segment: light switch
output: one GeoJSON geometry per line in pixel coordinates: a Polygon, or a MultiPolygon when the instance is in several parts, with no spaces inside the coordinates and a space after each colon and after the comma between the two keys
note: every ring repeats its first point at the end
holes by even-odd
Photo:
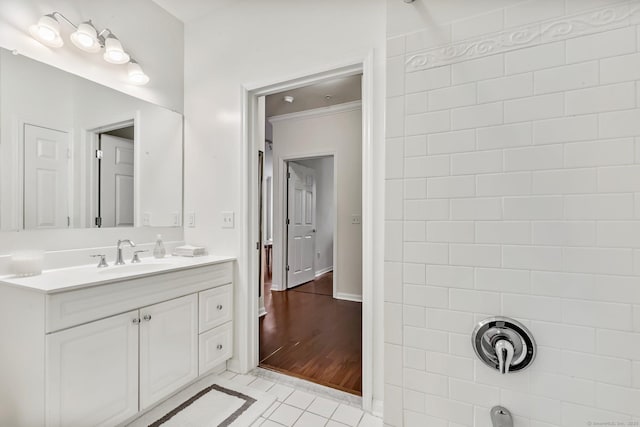
{"type": "Polygon", "coordinates": [[[180,226],[180,214],[178,213],[172,213],[170,214],[171,222],[172,226],[180,226]]]}
{"type": "Polygon", "coordinates": [[[226,212],[222,212],[222,228],[234,228],[234,212],[230,211],[224,211],[226,212]]]}
{"type": "Polygon", "coordinates": [[[187,213],[186,223],[188,227],[195,227],[196,223],[195,216],[195,212],[191,212],[187,213]]]}
{"type": "Polygon", "coordinates": [[[151,224],[151,213],[147,212],[144,212],[142,218],[142,225],[145,226],[150,226],[151,224]]]}
{"type": "Polygon", "coordinates": [[[361,224],[361,215],[357,214],[353,214],[352,216],[351,223],[354,224],[361,224]]]}

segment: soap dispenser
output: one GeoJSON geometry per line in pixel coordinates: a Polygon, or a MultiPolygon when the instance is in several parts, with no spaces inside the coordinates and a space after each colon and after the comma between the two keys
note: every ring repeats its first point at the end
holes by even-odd
{"type": "Polygon", "coordinates": [[[156,258],[162,258],[165,256],[166,252],[162,239],[162,235],[158,233],[156,243],[153,252],[153,256],[156,258]]]}

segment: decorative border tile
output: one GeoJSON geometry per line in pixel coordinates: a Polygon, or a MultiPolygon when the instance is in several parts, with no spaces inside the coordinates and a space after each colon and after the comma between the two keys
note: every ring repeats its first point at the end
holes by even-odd
{"type": "Polygon", "coordinates": [[[612,6],[544,22],[520,28],[506,30],[501,32],[430,49],[419,53],[408,56],[405,65],[405,72],[413,72],[515,50],[523,48],[605,31],[630,25],[636,21],[631,18],[640,18],[640,5],[638,0],[634,0],[616,6],[612,6]]]}

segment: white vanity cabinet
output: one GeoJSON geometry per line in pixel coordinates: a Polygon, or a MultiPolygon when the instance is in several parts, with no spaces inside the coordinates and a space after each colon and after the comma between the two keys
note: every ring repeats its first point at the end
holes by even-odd
{"type": "Polygon", "coordinates": [[[42,293],[0,283],[0,338],[10,340],[11,346],[0,350],[0,425],[23,426],[112,426],[130,419],[222,364],[232,356],[233,306],[232,261],[195,266],[159,274],[147,274],[124,280],[120,279],[62,292],[42,293]]]}

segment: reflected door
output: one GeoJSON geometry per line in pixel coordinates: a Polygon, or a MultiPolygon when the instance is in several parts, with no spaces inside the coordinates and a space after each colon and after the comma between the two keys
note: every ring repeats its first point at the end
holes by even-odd
{"type": "Polygon", "coordinates": [[[32,125],[25,125],[24,130],[24,229],[66,228],[69,226],[68,207],[69,139],[68,133],[32,125]]]}
{"type": "Polygon", "coordinates": [[[103,134],[100,138],[100,145],[102,153],[102,158],[100,162],[100,198],[99,202],[100,222],[100,227],[133,227],[134,223],[134,140],[103,134]]]}
{"type": "Polygon", "coordinates": [[[295,163],[289,163],[288,194],[288,276],[287,287],[290,288],[315,279],[314,260],[316,224],[316,183],[314,170],[295,163]]]}

